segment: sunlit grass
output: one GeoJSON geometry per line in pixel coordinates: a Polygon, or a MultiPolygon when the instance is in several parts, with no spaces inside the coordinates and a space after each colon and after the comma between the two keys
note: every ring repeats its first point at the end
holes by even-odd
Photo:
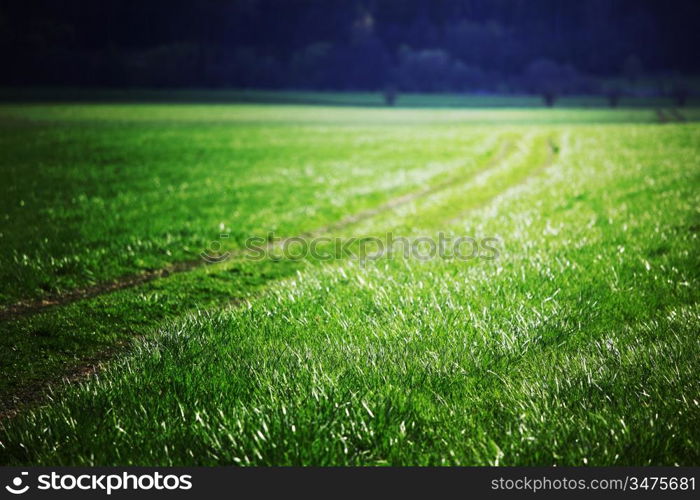
{"type": "MultiPolygon", "coordinates": [[[[447,234],[499,238],[500,258],[489,261],[395,259],[241,263],[234,260],[215,268],[177,276],[14,323],[9,337],[17,339],[40,323],[60,339],[71,338],[63,325],[74,323],[75,347],[88,344],[91,331],[107,345],[142,333],[129,350],[97,378],[57,393],[51,404],[9,420],[0,434],[0,462],[14,464],[133,464],[496,465],[587,465],[697,464],[700,417],[698,259],[700,130],[694,125],[499,125],[453,125],[453,111],[444,111],[445,123],[399,125],[389,111],[365,115],[370,124],[356,125],[363,110],[335,110],[335,124],[320,129],[274,124],[211,129],[212,141],[244,136],[241,147],[257,145],[261,158],[227,177],[233,195],[250,181],[250,209],[239,213],[242,226],[253,233],[268,229],[257,210],[283,218],[286,233],[314,227],[454,175],[451,185],[339,231],[343,235],[381,235],[389,231],[408,236],[447,234]],[[267,177],[278,206],[274,209],[257,197],[258,179],[267,177]],[[121,330],[106,334],[111,320],[121,330]],[[300,160],[284,164],[285,153],[300,160]],[[289,146],[276,151],[275,140],[289,146]]],[[[162,209],[162,227],[193,219],[186,204],[180,213],[162,209]]],[[[213,149],[212,164],[223,173],[231,148],[213,149]]],[[[154,144],[153,152],[184,136],[172,130],[154,144]]],[[[194,141],[173,147],[184,154],[208,134],[193,131],[194,141]]],[[[66,361],[59,356],[59,364],[36,366],[46,375],[66,361]]],[[[172,175],[196,160],[184,158],[172,168],[172,175]]],[[[293,117],[315,121],[319,109],[293,117]]],[[[225,204],[223,208],[246,207],[244,201],[225,204]]],[[[113,155],[121,149],[115,142],[106,150],[113,155]]],[[[188,183],[198,183],[196,172],[189,172],[188,183]]],[[[131,183],[119,188],[128,196],[131,183]]]]}

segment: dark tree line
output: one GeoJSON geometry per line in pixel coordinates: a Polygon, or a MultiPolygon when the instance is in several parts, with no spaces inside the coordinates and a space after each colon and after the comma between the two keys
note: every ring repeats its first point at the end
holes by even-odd
{"type": "Polygon", "coordinates": [[[623,74],[632,81],[644,74],[697,73],[699,62],[694,53],[700,39],[696,25],[700,14],[700,2],[680,0],[583,0],[575,2],[556,0],[231,0],[171,1],[117,0],[86,1],[27,0],[0,3],[0,44],[4,66],[0,83],[6,85],[48,84],[59,85],[176,87],[186,86],[379,90],[389,88],[404,91],[537,91],[544,95],[591,91],[595,77],[623,74]]]}

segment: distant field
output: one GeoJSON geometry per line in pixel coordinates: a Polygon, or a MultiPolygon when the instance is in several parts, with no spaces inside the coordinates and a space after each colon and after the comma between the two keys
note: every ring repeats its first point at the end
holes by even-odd
{"type": "MultiPolygon", "coordinates": [[[[89,102],[0,103],[0,418],[0,464],[104,464],[525,465],[700,464],[700,300],[700,129],[698,108],[674,109],[665,101],[630,102],[612,111],[587,98],[562,100],[562,107],[541,109],[538,99],[402,95],[398,109],[383,108],[378,94],[182,93],[140,94],[145,102],[118,102],[134,95],[101,93],[89,102]],[[366,241],[390,235],[411,239],[467,236],[493,242],[498,258],[355,257],[366,241]],[[247,237],[271,235],[308,242],[321,237],[358,238],[335,258],[274,256],[253,260],[243,251],[247,237]],[[206,263],[201,255],[231,254],[220,263],[206,263]]],[[[335,250],[327,239],[319,248],[335,250]]]]}

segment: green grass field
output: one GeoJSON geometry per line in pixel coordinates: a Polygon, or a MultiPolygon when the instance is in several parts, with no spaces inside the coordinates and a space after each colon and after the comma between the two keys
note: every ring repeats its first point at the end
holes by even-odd
{"type": "Polygon", "coordinates": [[[291,93],[276,103],[38,103],[0,104],[0,464],[83,465],[536,465],[699,465],[700,459],[700,131],[698,107],[673,111],[666,102],[610,110],[598,107],[532,108],[506,101],[468,109],[414,95],[394,110],[368,104],[365,96],[345,96],[346,102],[295,103],[291,93]],[[497,258],[359,256],[368,240],[389,235],[408,238],[491,238],[497,258]],[[271,243],[267,257],[254,260],[244,248],[247,237],[270,235],[308,242],[322,238],[358,239],[340,254],[327,239],[319,244],[335,258],[285,256],[271,243]],[[199,253],[211,251],[214,240],[230,258],[208,265],[199,253]]]}

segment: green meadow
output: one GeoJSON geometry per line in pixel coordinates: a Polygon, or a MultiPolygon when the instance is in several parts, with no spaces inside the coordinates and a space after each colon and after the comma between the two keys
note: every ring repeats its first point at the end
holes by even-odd
{"type": "Polygon", "coordinates": [[[700,108],[673,109],[668,102],[637,102],[606,110],[601,102],[575,97],[550,110],[529,98],[400,97],[398,108],[387,108],[373,95],[213,94],[160,103],[149,93],[139,103],[116,94],[89,102],[32,102],[0,105],[0,465],[699,465],[700,455],[700,108]],[[433,242],[462,240],[459,254],[433,242]],[[249,238],[262,242],[252,253],[249,238]]]}

